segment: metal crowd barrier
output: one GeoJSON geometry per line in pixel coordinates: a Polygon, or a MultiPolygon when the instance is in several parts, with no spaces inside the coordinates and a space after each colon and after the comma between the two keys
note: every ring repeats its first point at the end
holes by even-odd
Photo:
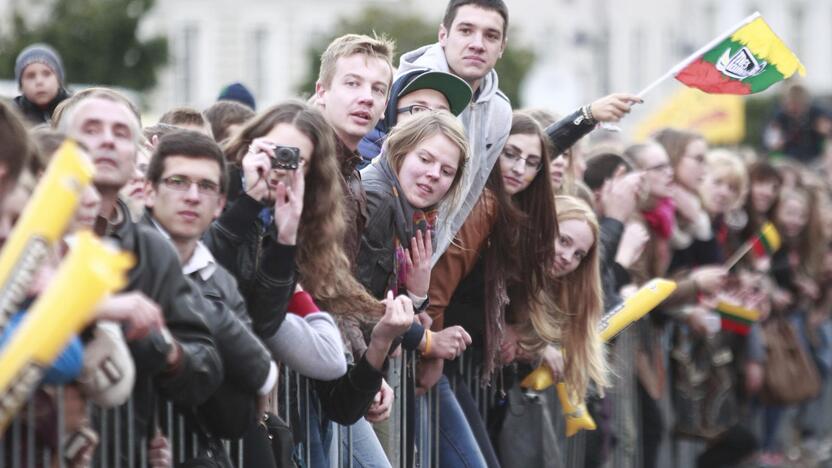
{"type": "MultiPolygon", "coordinates": [[[[44,389],[22,409],[0,440],[0,468],[67,467],[68,435],[64,429],[68,420],[77,417],[67,413],[75,410],[65,405],[66,388],[50,387],[51,398],[46,398],[44,389]]],[[[389,423],[388,440],[381,442],[388,447],[388,457],[393,468],[407,467],[407,452],[413,453],[413,465],[419,467],[438,467],[438,431],[435,426],[438,419],[429,417],[438,411],[438,400],[434,390],[410,403],[407,390],[413,383],[412,372],[416,357],[413,353],[405,353],[401,357],[391,359],[387,381],[396,393],[389,423]],[[408,421],[407,407],[415,402],[416,421],[408,421]],[[415,434],[409,434],[407,429],[412,424],[415,434]],[[414,448],[408,451],[411,442],[414,448]]],[[[98,442],[90,464],[94,467],[149,467],[147,434],[137,434],[134,429],[135,417],[133,400],[118,408],[102,409],[88,402],[81,410],[83,417],[97,434],[98,442]]],[[[311,467],[312,418],[311,412],[318,403],[312,384],[308,379],[284,367],[281,373],[281,381],[272,395],[270,410],[288,423],[294,433],[295,459],[299,467],[311,467]]],[[[170,402],[162,401],[158,404],[156,424],[168,439],[174,466],[196,456],[202,448],[197,434],[170,402]]],[[[330,466],[353,467],[352,428],[334,424],[333,438],[336,456],[331,457],[330,466]],[[340,442],[342,436],[347,440],[346,446],[340,442]]],[[[223,440],[223,444],[235,468],[245,467],[243,440],[223,440]]]]}
{"type": "MultiPolygon", "coordinates": [[[[409,467],[408,454],[412,455],[412,467],[439,467],[439,398],[435,389],[413,401],[407,389],[412,387],[416,356],[411,352],[391,359],[387,380],[396,393],[386,435],[380,439],[394,468],[409,467]],[[408,408],[414,408],[416,417],[414,421],[408,421],[408,408]]],[[[0,442],[0,468],[65,467],[65,443],[68,435],[63,429],[69,417],[64,402],[65,388],[58,387],[51,390],[55,405],[43,407],[43,399],[35,399],[22,410],[0,442]]],[[[135,414],[131,400],[121,408],[102,409],[88,403],[82,411],[97,433],[99,442],[92,461],[93,467],[148,467],[147,435],[134,433],[135,414]]],[[[272,398],[270,410],[288,423],[294,433],[295,458],[300,467],[311,467],[313,424],[311,414],[318,402],[311,381],[284,367],[279,384],[272,398]]],[[[196,455],[201,448],[197,435],[187,425],[184,418],[173,410],[170,403],[162,401],[158,425],[170,441],[174,465],[196,455]]],[[[539,396],[548,405],[557,440],[551,441],[556,447],[561,466],[584,466],[585,433],[567,439],[564,435],[565,422],[553,391],[539,396]]],[[[499,385],[480,386],[480,358],[467,351],[460,359],[458,384],[464,384],[470,389],[480,414],[487,423],[498,398],[499,385]]],[[[330,466],[353,467],[353,444],[351,428],[333,424],[334,455],[330,457],[330,466]]],[[[625,389],[634,384],[632,369],[624,366],[617,369],[622,385],[610,393],[615,400],[633,402],[635,394],[625,389]]],[[[243,441],[222,441],[236,468],[245,466],[243,441]]],[[[621,457],[622,443],[613,450],[613,466],[638,466],[630,456],[621,457]]],[[[690,458],[700,447],[678,447],[674,458],[681,462],[690,458]]],[[[623,335],[618,346],[621,351],[632,347],[630,336],[623,335]]],[[[618,414],[613,414],[613,431],[619,434],[623,428],[618,414]]],[[[633,419],[637,422],[638,414],[629,414],[626,419],[633,419]]]]}

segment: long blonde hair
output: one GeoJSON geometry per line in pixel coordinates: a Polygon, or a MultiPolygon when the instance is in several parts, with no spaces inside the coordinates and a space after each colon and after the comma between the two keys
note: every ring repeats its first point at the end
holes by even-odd
{"type": "Polygon", "coordinates": [[[531,352],[538,352],[548,344],[560,345],[565,357],[564,381],[576,396],[582,397],[586,394],[590,379],[594,382],[600,391],[609,385],[607,363],[602,343],[597,328],[604,309],[600,272],[599,237],[600,230],[597,217],[585,202],[575,197],[560,195],[555,197],[558,223],[570,220],[586,221],[593,233],[594,243],[575,270],[560,278],[541,301],[541,305],[530,307],[528,323],[521,332],[521,347],[531,352]]]}

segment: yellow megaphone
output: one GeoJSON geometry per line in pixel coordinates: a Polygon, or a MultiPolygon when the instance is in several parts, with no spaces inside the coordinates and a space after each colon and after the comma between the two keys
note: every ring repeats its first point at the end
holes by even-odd
{"type": "Polygon", "coordinates": [[[0,333],[4,329],[10,317],[14,314],[25,297],[29,283],[51,246],[63,235],[75,212],[79,200],[86,186],[91,183],[94,171],[93,163],[80,152],[76,143],[68,139],[61,146],[54,156],[0,253],[0,333]]]}
{"type": "MultiPolygon", "coordinates": [[[[603,316],[599,324],[598,332],[603,342],[607,342],[627,327],[644,316],[669,297],[678,285],[673,281],[660,278],[655,278],[642,287],[632,296],[603,316]]],[[[591,430],[596,429],[596,424],[589,414],[584,401],[574,405],[569,396],[569,391],[564,383],[558,383],[556,387],[558,395],[566,421],[566,435],[570,437],[582,429],[591,430]]],[[[554,383],[549,369],[545,365],[540,365],[521,382],[522,387],[538,391],[542,391],[554,383]]]]}
{"type": "Polygon", "coordinates": [[[96,305],[105,296],[124,287],[127,281],[126,273],[134,263],[133,256],[106,244],[89,232],[82,232],[76,235],[76,240],[71,250],[60,266],[48,288],[36,301],[26,314],[18,329],[0,353],[0,434],[2,432],[39,383],[43,374],[74,334],[83,329],[92,318],[96,305]]]}

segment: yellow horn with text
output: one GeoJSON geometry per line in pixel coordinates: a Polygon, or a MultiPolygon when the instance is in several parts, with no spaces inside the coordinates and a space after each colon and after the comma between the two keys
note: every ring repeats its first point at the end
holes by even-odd
{"type": "Polygon", "coordinates": [[[85,188],[92,180],[94,169],[92,162],[79,150],[76,143],[66,140],[55,154],[0,253],[0,332],[4,329],[9,318],[14,314],[27,293],[28,286],[35,272],[48,252],[49,247],[61,238],[73,217],[79,200],[85,188]]]}
{"type": "MultiPolygon", "coordinates": [[[[604,315],[600,321],[598,331],[603,341],[607,342],[631,324],[643,317],[671,295],[676,288],[676,282],[664,279],[655,278],[642,287],[633,295],[604,315]]],[[[566,433],[569,438],[580,430],[593,430],[597,427],[589,414],[584,402],[573,404],[566,385],[559,382],[556,387],[558,395],[566,421],[566,433]]],[[[554,384],[551,373],[546,366],[540,365],[521,382],[522,387],[537,391],[541,391],[554,384]]]]}
{"type": "Polygon", "coordinates": [[[0,433],[36,388],[45,370],[54,361],[73,335],[81,331],[93,317],[96,305],[108,294],[123,288],[127,282],[126,273],[135,261],[131,254],[122,252],[106,244],[87,231],[77,234],[77,239],[67,257],[63,260],[50,284],[27,312],[20,326],[0,353],[0,433]]]}

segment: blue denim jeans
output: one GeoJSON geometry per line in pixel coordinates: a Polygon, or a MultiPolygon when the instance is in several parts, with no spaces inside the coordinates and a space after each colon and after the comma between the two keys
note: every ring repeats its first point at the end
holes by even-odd
{"type": "Polygon", "coordinates": [[[376,434],[371,425],[366,419],[362,418],[350,427],[340,427],[340,431],[342,452],[342,466],[349,466],[349,453],[352,452],[352,466],[359,468],[390,468],[391,465],[376,434]]]}
{"type": "Polygon", "coordinates": [[[342,466],[349,466],[349,453],[352,457],[352,466],[359,468],[390,468],[391,466],[375,433],[369,422],[362,418],[350,427],[340,426],[328,420],[320,421],[316,410],[310,412],[310,436],[311,456],[308,466],[316,468],[320,466],[324,468],[338,466],[339,458],[342,466]],[[340,458],[337,449],[337,445],[333,443],[336,437],[340,437],[342,452],[340,458]]]}
{"type": "Polygon", "coordinates": [[[442,376],[437,385],[439,401],[439,428],[440,432],[439,445],[440,465],[444,468],[483,468],[487,465],[484,457],[446,376],[442,376]]]}

